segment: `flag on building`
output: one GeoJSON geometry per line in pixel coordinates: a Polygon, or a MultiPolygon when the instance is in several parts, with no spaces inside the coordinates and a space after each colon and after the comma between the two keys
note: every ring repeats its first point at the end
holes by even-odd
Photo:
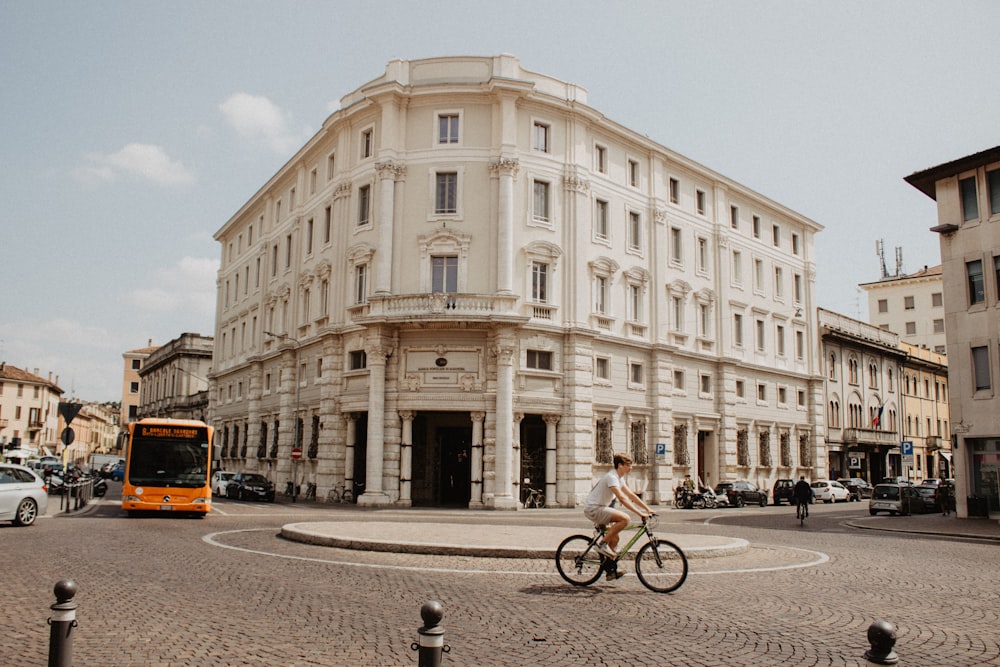
{"type": "Polygon", "coordinates": [[[873,426],[877,428],[880,426],[882,413],[883,413],[884,405],[880,405],[878,410],[873,419],[873,426]]]}

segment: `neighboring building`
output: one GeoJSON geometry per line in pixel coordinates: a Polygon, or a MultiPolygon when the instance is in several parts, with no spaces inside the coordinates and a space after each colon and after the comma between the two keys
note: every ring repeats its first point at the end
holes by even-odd
{"type": "Polygon", "coordinates": [[[0,361],[0,446],[5,454],[17,459],[56,454],[60,446],[59,412],[58,407],[63,390],[58,386],[58,376],[53,380],[50,372],[48,379],[40,377],[37,367],[33,373],[0,361]]]}
{"type": "Polygon", "coordinates": [[[943,276],[950,398],[951,429],[953,434],[953,456],[958,516],[985,515],[1000,517],[1000,316],[1000,150],[1000,146],[911,174],[905,178],[907,182],[937,202],[938,224],[930,230],[939,233],[943,276]]]}
{"type": "Polygon", "coordinates": [[[880,281],[858,285],[868,293],[869,322],[899,335],[901,341],[942,354],[946,354],[945,322],[941,265],[928,267],[912,274],[884,278],[880,281]]]}
{"type": "MultiPolygon", "coordinates": [[[[93,453],[121,453],[124,457],[124,452],[118,449],[119,411],[107,405],[96,403],[85,403],[70,423],[74,435],[73,442],[65,448],[63,455],[64,460],[77,464],[88,464],[93,453]]],[[[60,415],[59,426],[61,434],[66,425],[64,418],[60,415]]]]}
{"type": "Polygon", "coordinates": [[[901,457],[900,418],[902,401],[900,386],[901,368],[907,354],[899,348],[899,336],[889,331],[821,308],[817,312],[826,372],[826,440],[831,478],[861,477],[875,484],[887,476],[904,475],[901,457]]]}
{"type": "Polygon", "coordinates": [[[211,370],[213,346],[213,337],[192,333],[184,333],[149,354],[139,371],[140,385],[140,403],[137,418],[152,417],[205,420],[208,413],[208,376],[211,370]]]}
{"type": "Polygon", "coordinates": [[[909,478],[917,480],[938,477],[950,478],[952,451],[950,436],[950,423],[947,356],[901,341],[900,346],[907,356],[903,363],[902,395],[903,399],[902,428],[903,440],[913,444],[913,458],[909,478]]]}
{"type": "Polygon", "coordinates": [[[127,423],[138,419],[139,408],[141,401],[141,383],[140,372],[145,361],[159,347],[153,346],[151,338],[147,347],[128,351],[123,354],[124,362],[120,424],[124,428],[127,423]]]}
{"type": "Polygon", "coordinates": [[[209,413],[227,466],[260,470],[281,485],[292,477],[317,484],[320,497],[336,486],[364,485],[361,505],[517,507],[522,480],[544,490],[547,505],[580,504],[616,451],[630,451],[636,462],[632,482],[653,503],[671,502],[673,487],[689,472],[709,483],[746,478],[767,486],[773,479],[827,471],[816,328],[814,237],[821,225],[606,118],[588,105],[585,89],[522,68],[517,58],[505,56],[391,61],[383,75],[342,98],[340,110],[214,235],[222,246],[209,413]],[[294,469],[290,451],[297,441],[304,453],[294,469]]]}

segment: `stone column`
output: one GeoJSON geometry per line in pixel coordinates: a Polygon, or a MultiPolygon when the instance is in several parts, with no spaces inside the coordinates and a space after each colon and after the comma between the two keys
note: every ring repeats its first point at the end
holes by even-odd
{"type": "Polygon", "coordinates": [[[524,417],[524,413],[520,412],[513,413],[512,432],[512,494],[519,505],[523,499],[523,492],[522,488],[523,484],[522,473],[520,430],[520,425],[524,417]]]}
{"type": "Polygon", "coordinates": [[[513,183],[518,171],[518,160],[511,158],[500,158],[491,165],[491,169],[499,176],[498,211],[498,255],[497,278],[497,294],[513,294],[514,199],[513,183]]]}
{"type": "Polygon", "coordinates": [[[408,506],[412,505],[411,493],[412,471],[412,425],[416,412],[408,410],[398,412],[401,420],[400,467],[400,488],[399,505],[408,506]]]}
{"type": "Polygon", "coordinates": [[[394,227],[394,191],[396,178],[404,169],[400,164],[389,161],[375,164],[379,182],[379,208],[377,221],[379,242],[375,257],[374,296],[386,296],[391,294],[391,272],[393,257],[394,227]]]}
{"type": "Polygon", "coordinates": [[[353,413],[344,413],[343,417],[346,423],[344,484],[346,489],[353,491],[354,473],[355,445],[356,443],[356,429],[357,415],[353,413]]]}
{"type": "Polygon", "coordinates": [[[369,386],[366,472],[365,491],[358,499],[358,504],[365,506],[385,506],[389,504],[389,499],[383,488],[384,449],[386,356],[389,350],[384,347],[382,339],[376,338],[373,344],[366,345],[366,353],[369,372],[369,386]]]}
{"type": "Polygon", "coordinates": [[[470,415],[473,426],[472,434],[471,471],[471,487],[470,508],[483,508],[483,421],[486,416],[484,412],[474,412],[470,415]]]}
{"type": "Polygon", "coordinates": [[[561,416],[558,414],[546,414],[542,416],[546,426],[546,464],[545,487],[545,507],[554,506],[556,502],[557,468],[557,433],[556,428],[561,416]]]}
{"type": "Polygon", "coordinates": [[[512,484],[513,434],[514,422],[512,394],[513,390],[513,361],[515,348],[512,340],[504,340],[496,346],[497,362],[497,391],[495,461],[494,509],[515,509],[518,505],[517,499],[512,494],[512,484]]]}

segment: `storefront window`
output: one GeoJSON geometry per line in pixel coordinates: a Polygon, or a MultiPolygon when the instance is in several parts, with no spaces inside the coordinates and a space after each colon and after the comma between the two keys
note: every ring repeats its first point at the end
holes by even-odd
{"type": "Polygon", "coordinates": [[[976,497],[985,499],[990,513],[1000,513],[1000,439],[995,438],[989,439],[966,439],[965,444],[971,449],[973,456],[973,493],[976,497]]]}

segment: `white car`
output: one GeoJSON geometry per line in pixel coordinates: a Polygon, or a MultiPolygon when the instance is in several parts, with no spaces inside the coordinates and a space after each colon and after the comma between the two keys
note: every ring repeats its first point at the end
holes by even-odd
{"type": "Polygon", "coordinates": [[[0,521],[10,521],[19,526],[27,526],[33,524],[38,516],[44,514],[47,508],[48,492],[44,482],[41,477],[29,468],[23,466],[10,464],[0,464],[0,521]]]}
{"type": "Polygon", "coordinates": [[[211,487],[213,495],[219,497],[225,497],[227,492],[227,488],[229,481],[234,475],[235,473],[227,471],[216,471],[212,474],[211,483],[211,487]]]}
{"type": "Polygon", "coordinates": [[[834,503],[838,501],[848,501],[850,496],[848,489],[838,482],[831,480],[817,480],[811,483],[815,501],[823,501],[829,503],[834,503]]]}

